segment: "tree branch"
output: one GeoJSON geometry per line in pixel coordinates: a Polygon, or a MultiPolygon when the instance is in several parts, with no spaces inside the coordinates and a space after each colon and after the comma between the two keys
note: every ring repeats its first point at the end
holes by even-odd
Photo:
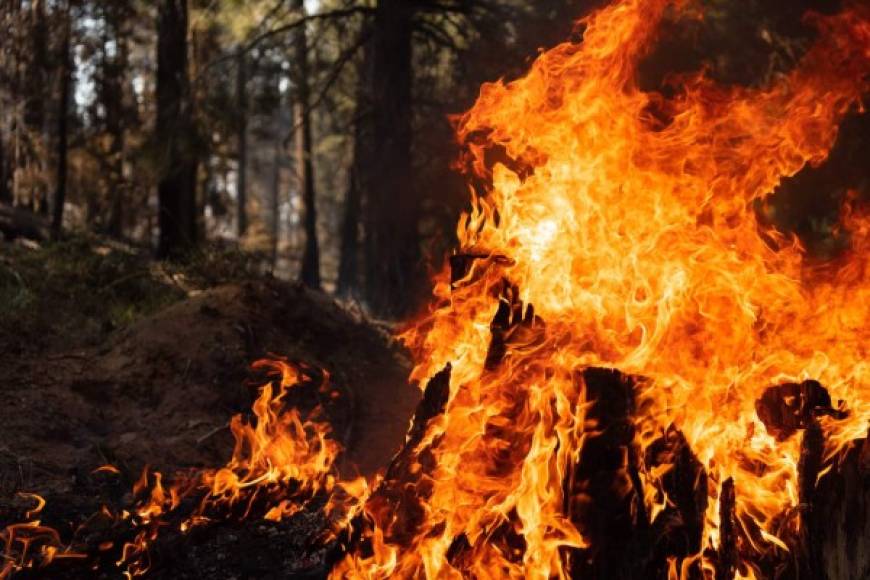
{"type": "Polygon", "coordinates": [[[351,7],[339,9],[303,16],[283,25],[262,32],[244,42],[237,50],[223,55],[213,60],[204,66],[193,82],[197,82],[209,72],[214,67],[251,51],[266,40],[291,31],[312,21],[325,20],[338,20],[361,14],[372,14],[374,9],[364,6],[351,6],[351,7]]]}
{"type": "MultiPolygon", "coordinates": [[[[307,115],[321,104],[332,87],[339,77],[344,67],[356,53],[368,40],[370,36],[370,31],[366,30],[359,35],[355,43],[344,50],[337,58],[324,85],[320,88],[314,101],[305,105],[303,115],[307,115]]],[[[290,130],[288,136],[285,140],[285,146],[301,126],[301,122],[297,122],[290,130]]]]}

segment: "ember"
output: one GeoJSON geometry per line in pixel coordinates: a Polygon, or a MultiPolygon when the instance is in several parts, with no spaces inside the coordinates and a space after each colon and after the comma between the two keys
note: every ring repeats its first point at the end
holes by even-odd
{"type": "MultiPolygon", "coordinates": [[[[409,323],[401,335],[416,359],[412,377],[424,391],[405,444],[382,476],[368,481],[338,472],[336,460],[341,450],[317,408],[304,416],[284,403],[287,391],[305,383],[328,390],[328,377],[301,365],[272,361],[259,362],[277,375],[260,390],[251,421],[233,419],[235,450],[227,466],[182,477],[145,472],[135,490],[138,501],[130,512],[111,516],[133,532],[117,563],[131,578],[149,572],[148,550],[170,524],[185,533],[223,518],[282,520],[307,509],[320,512],[329,523],[314,543],[329,548],[332,578],[584,577],[765,578],[787,573],[819,578],[805,512],[819,477],[867,431],[869,418],[870,217],[850,201],[841,214],[850,245],[841,257],[823,264],[811,261],[798,242],[760,223],[755,208],[784,178],[825,159],[845,115],[860,108],[870,72],[870,10],[857,4],[833,16],[811,16],[819,38],[792,73],[763,88],[721,86],[700,74],[680,78],[673,96],[642,91],[635,80],[638,63],[650,49],[666,11],[686,4],[667,0],[622,0],[582,20],[583,42],[562,44],[540,55],[525,78],[485,85],[473,109],[457,118],[457,133],[467,149],[462,164],[482,189],[473,192],[472,208],[459,222],[456,256],[434,279],[434,301],[429,313],[409,323]],[[499,149],[511,160],[506,165],[486,153],[499,149]]],[[[77,552],[39,524],[36,505],[26,522],[4,531],[5,576],[77,552]]]]}

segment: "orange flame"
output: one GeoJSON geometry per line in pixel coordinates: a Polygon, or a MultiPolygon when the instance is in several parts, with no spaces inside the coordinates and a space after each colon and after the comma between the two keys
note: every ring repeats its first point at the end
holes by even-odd
{"type": "MultiPolygon", "coordinates": [[[[232,457],[225,467],[215,470],[205,470],[190,477],[179,476],[174,484],[165,489],[161,473],[149,473],[147,466],[134,488],[134,494],[145,497],[129,516],[140,530],[133,541],[126,544],[118,564],[124,567],[129,577],[143,576],[150,568],[148,549],[158,537],[160,527],[166,525],[166,516],[177,509],[183,499],[198,491],[205,492],[197,508],[179,524],[180,531],[187,532],[196,526],[205,524],[216,514],[241,506],[241,518],[247,518],[257,500],[269,505],[262,518],[277,521],[300,511],[309,499],[322,491],[342,500],[327,502],[327,512],[335,529],[340,529],[356,514],[368,493],[368,488],[363,478],[339,480],[334,464],[341,447],[331,436],[330,426],[319,405],[304,417],[298,409],[286,406],[285,400],[289,392],[309,380],[304,367],[279,359],[265,359],[254,363],[253,368],[267,372],[274,380],[261,386],[252,408],[253,418],[250,422],[238,414],[231,420],[230,428],[235,440],[232,457]]],[[[325,371],[317,390],[326,394],[330,387],[329,376],[325,371]]]]}
{"type": "Polygon", "coordinates": [[[36,506],[26,511],[24,518],[28,521],[7,526],[0,531],[0,580],[5,580],[17,572],[38,566],[43,567],[58,559],[81,559],[87,556],[76,552],[63,544],[57,531],[49,527],[43,526],[38,518],[47,503],[41,496],[29,493],[18,493],[21,498],[36,501],[36,506]]]}
{"type": "MultiPolygon", "coordinates": [[[[645,449],[673,425],[682,432],[711,479],[703,546],[715,550],[720,543],[718,486],[730,477],[736,488],[736,518],[752,553],[787,547],[773,521],[798,502],[799,439],[772,437],[756,414],[756,402],[770,385],[816,379],[846,406],[821,419],[830,455],[867,431],[870,408],[867,355],[870,290],[867,215],[843,211],[852,246],[839,262],[820,269],[809,261],[799,243],[758,223],[752,203],[769,195],[784,177],[824,160],[837,135],[838,123],[868,89],[870,26],[866,5],[815,21],[820,38],[791,74],[762,89],[721,86],[700,74],[681,79],[682,90],[673,98],[639,89],[635,78],[638,61],[648,52],[667,8],[686,4],[664,0],[622,0],[583,19],[583,42],[563,44],[541,55],[522,80],[485,85],[475,106],[459,119],[458,134],[467,146],[467,166],[489,186],[458,224],[458,257],[473,262],[457,281],[446,269],[435,280],[435,308],[404,335],[419,362],[412,376],[422,384],[449,363],[453,366],[445,415],[430,424],[425,439],[433,445],[434,462],[423,499],[425,517],[409,541],[389,542],[390,517],[374,515],[373,555],[351,555],[335,573],[339,576],[390,577],[567,577],[562,551],[585,544],[579,529],[566,517],[563,481],[595,427],[588,424],[585,386],[574,378],[578,370],[601,365],[646,378],[637,386],[636,444],[645,449]],[[486,540],[507,521],[523,546],[516,555],[486,540]],[[461,536],[472,548],[458,565],[450,552],[461,536]],[[488,364],[496,331],[504,344],[499,365],[488,364]],[[505,308],[510,313],[503,328],[494,323],[505,308]],[[489,153],[501,151],[509,161],[493,162],[489,153]],[[522,311],[522,303],[535,305],[533,314],[522,311]]],[[[654,517],[669,501],[660,481],[668,468],[640,466],[646,509],[654,517]]],[[[669,575],[676,578],[687,563],[672,562],[669,575]]],[[[745,561],[740,576],[755,574],[745,561]]]]}

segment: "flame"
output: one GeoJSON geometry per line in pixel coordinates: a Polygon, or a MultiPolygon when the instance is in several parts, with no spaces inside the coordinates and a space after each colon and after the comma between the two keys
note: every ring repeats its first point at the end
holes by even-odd
{"type": "MultiPolygon", "coordinates": [[[[147,466],[134,487],[134,494],[142,498],[128,517],[139,531],[133,540],[125,544],[117,564],[126,570],[128,577],[143,576],[151,568],[149,548],[159,536],[169,514],[176,512],[184,499],[195,494],[201,495],[198,506],[177,525],[183,534],[214,519],[235,513],[241,519],[247,518],[258,505],[262,507],[264,519],[277,521],[301,511],[308,502],[319,494],[330,497],[325,507],[333,529],[340,530],[358,513],[370,490],[363,478],[340,479],[334,463],[342,447],[332,438],[329,423],[320,404],[304,415],[299,409],[285,405],[290,391],[312,381],[307,368],[280,358],[258,360],[252,367],[269,375],[273,380],[262,385],[252,407],[252,420],[236,414],[229,426],[235,441],[232,457],[224,467],[214,470],[203,470],[188,476],[177,474],[174,483],[166,489],[161,473],[151,473],[147,466]]],[[[316,390],[326,395],[332,392],[329,374],[324,371],[316,390]]]]}
{"type": "MultiPolygon", "coordinates": [[[[566,43],[542,54],[523,79],[485,85],[474,107],[458,119],[458,135],[467,147],[466,165],[484,189],[473,193],[472,208],[459,222],[456,261],[468,267],[443,270],[436,278],[432,312],[403,335],[419,362],[412,375],[422,386],[447,364],[451,366],[449,398],[443,416],[429,423],[425,437],[431,457],[419,496],[424,517],[409,532],[397,533],[394,513],[375,512],[371,555],[351,554],[334,575],[370,577],[568,577],[564,551],[587,545],[581,527],[567,515],[564,481],[597,427],[588,421],[592,402],[578,371],[604,366],[637,376],[634,444],[644,453],[673,427],[683,435],[709,478],[702,554],[669,565],[669,577],[684,577],[693,561],[709,572],[715,567],[706,554],[722,549],[720,486],[733,481],[741,558],[740,577],[755,577],[752,559],[770,550],[789,549],[781,536],[798,525],[796,517],[783,524],[780,517],[798,504],[799,437],[775,439],[757,415],[756,403],[770,385],[818,379],[842,406],[818,420],[824,429],[828,458],[867,430],[870,411],[867,352],[870,305],[870,216],[845,206],[842,227],[849,232],[851,246],[840,259],[820,266],[808,257],[798,241],[759,223],[755,210],[784,178],[826,158],[844,114],[860,106],[870,70],[870,26],[866,5],[829,17],[812,17],[820,36],[793,72],[764,88],[721,86],[701,74],[681,78],[674,98],[639,89],[635,70],[656,39],[656,31],[668,7],[686,8],[687,3],[664,0],[623,0],[584,18],[582,43],[566,43]],[[493,541],[507,525],[516,542],[493,541]],[[467,545],[461,558],[454,556],[459,538],[467,545]]],[[[638,465],[646,512],[652,520],[671,502],[661,481],[671,465],[650,466],[638,465]]]]}
{"type": "Polygon", "coordinates": [[[45,499],[37,494],[19,492],[18,497],[35,502],[34,506],[26,511],[24,517],[27,521],[7,526],[0,531],[0,580],[8,579],[15,573],[25,569],[46,566],[55,560],[66,559],[84,559],[86,554],[76,552],[64,545],[58,532],[51,527],[43,526],[38,518],[46,504],[45,499]]]}

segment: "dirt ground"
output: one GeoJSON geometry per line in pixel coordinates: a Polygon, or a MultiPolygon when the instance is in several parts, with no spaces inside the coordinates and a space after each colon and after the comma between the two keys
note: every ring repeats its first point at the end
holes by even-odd
{"type": "MultiPolygon", "coordinates": [[[[63,493],[84,473],[108,462],[133,475],[146,464],[165,472],[184,467],[222,465],[232,452],[232,441],[226,425],[232,415],[249,411],[256,388],[248,364],[271,353],[327,369],[335,385],[346,395],[332,411],[336,436],[347,446],[342,469],[372,473],[384,466],[401,443],[418,398],[418,389],[407,384],[408,362],[399,347],[391,342],[387,331],[326,296],[286,282],[267,278],[212,287],[160,310],[89,345],[65,348],[64,336],[47,337],[48,349],[30,349],[26,343],[9,348],[9,335],[0,357],[0,492],[25,491],[63,493]]],[[[35,340],[22,333],[21,341],[35,340]]]]}

